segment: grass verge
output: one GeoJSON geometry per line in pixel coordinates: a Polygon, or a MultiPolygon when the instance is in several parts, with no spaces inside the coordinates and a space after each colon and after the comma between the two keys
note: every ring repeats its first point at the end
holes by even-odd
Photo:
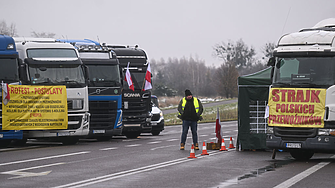
{"type": "MultiPolygon", "coordinates": [[[[203,116],[203,120],[199,122],[201,123],[214,122],[216,121],[217,112],[217,108],[219,108],[220,115],[220,119],[221,123],[223,121],[237,120],[238,114],[237,102],[235,103],[227,104],[214,106],[212,107],[208,107],[204,108],[203,116]]],[[[176,113],[164,114],[164,118],[165,126],[173,125],[182,124],[182,120],[177,117],[178,113],[177,111],[176,113]]]]}

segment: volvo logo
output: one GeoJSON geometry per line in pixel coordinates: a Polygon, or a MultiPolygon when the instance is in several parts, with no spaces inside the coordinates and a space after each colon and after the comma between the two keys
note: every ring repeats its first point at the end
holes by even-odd
{"type": "Polygon", "coordinates": [[[99,89],[97,89],[96,92],[96,94],[100,94],[101,90],[99,89]]]}
{"type": "Polygon", "coordinates": [[[133,98],[137,97],[141,97],[139,93],[124,93],[124,97],[133,98]]]}

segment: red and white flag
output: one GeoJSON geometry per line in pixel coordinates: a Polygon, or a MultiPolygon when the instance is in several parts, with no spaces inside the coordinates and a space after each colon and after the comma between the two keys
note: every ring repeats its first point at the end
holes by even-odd
{"type": "Polygon", "coordinates": [[[128,84],[130,89],[134,91],[134,87],[133,82],[131,78],[131,75],[129,70],[129,66],[130,62],[128,62],[127,68],[126,72],[125,81],[127,81],[128,84]]]}
{"type": "Polygon", "coordinates": [[[151,78],[151,72],[150,63],[148,63],[148,65],[145,77],[145,86],[143,90],[143,91],[147,90],[152,89],[151,78]]]}
{"type": "Polygon", "coordinates": [[[2,81],[1,85],[2,83],[2,88],[3,94],[2,92],[3,97],[3,101],[4,105],[8,105],[7,104],[10,100],[10,96],[8,84],[7,83],[3,83],[2,81]]]}
{"type": "Polygon", "coordinates": [[[215,130],[217,139],[217,143],[221,143],[222,141],[222,132],[221,128],[220,119],[219,108],[217,108],[217,113],[216,124],[216,128],[215,130]]]}

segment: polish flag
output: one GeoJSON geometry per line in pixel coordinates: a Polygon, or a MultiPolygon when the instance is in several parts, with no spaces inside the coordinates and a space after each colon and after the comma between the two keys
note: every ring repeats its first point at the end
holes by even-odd
{"type": "Polygon", "coordinates": [[[148,63],[148,66],[145,77],[145,86],[143,90],[143,91],[147,90],[152,89],[151,78],[151,72],[150,63],[148,63]]]}
{"type": "Polygon", "coordinates": [[[221,143],[222,141],[222,132],[221,128],[220,119],[219,108],[217,108],[217,114],[216,123],[216,127],[215,131],[217,139],[217,143],[221,143]]]}
{"type": "Polygon", "coordinates": [[[131,75],[129,70],[129,66],[130,62],[128,62],[126,73],[125,80],[125,82],[126,80],[129,86],[129,90],[130,89],[134,91],[134,87],[133,82],[131,78],[131,75]]]}
{"type": "Polygon", "coordinates": [[[3,94],[2,92],[3,97],[3,101],[4,105],[8,105],[6,104],[8,103],[10,99],[9,88],[7,83],[3,83],[2,81],[1,85],[2,83],[2,88],[3,94]]]}

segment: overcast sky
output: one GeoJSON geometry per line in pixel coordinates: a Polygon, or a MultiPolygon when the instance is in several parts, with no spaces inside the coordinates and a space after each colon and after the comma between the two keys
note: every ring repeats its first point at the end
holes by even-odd
{"type": "Polygon", "coordinates": [[[265,44],[269,42],[277,42],[282,34],[298,31],[299,29],[311,27],[323,19],[335,17],[335,0],[329,0],[205,0],[71,0],[0,0],[0,21],[4,20],[8,25],[14,22],[19,36],[31,36],[32,31],[38,32],[55,33],[57,38],[80,39],[87,38],[113,44],[138,45],[146,51],[150,59],[158,60],[172,58],[192,57],[205,61],[206,65],[213,65],[217,66],[221,64],[219,59],[213,57],[213,47],[218,43],[231,41],[235,42],[241,38],[246,45],[254,47],[259,57],[265,44]]]}

